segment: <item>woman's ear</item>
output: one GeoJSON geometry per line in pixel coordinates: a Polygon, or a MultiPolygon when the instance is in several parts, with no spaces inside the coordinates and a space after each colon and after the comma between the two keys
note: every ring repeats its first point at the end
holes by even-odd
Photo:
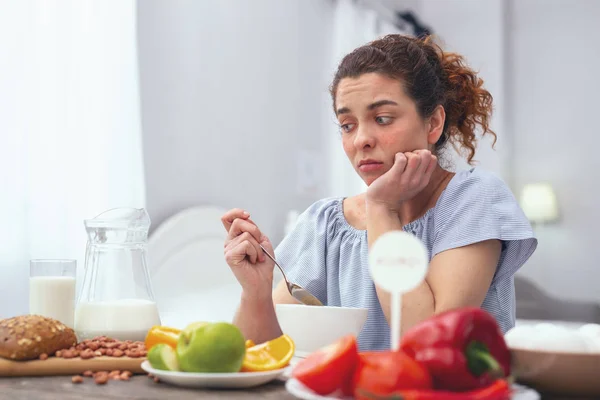
{"type": "Polygon", "coordinates": [[[443,106],[438,105],[430,117],[428,123],[429,127],[428,134],[428,143],[433,145],[438,141],[443,132],[444,125],[446,116],[443,106]]]}

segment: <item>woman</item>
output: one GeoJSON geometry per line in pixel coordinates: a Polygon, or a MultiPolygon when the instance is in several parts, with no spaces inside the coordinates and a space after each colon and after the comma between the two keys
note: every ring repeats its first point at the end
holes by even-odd
{"type": "MultiPolygon", "coordinates": [[[[489,126],[493,97],[482,87],[483,83],[459,55],[444,52],[430,41],[398,35],[390,35],[354,50],[341,61],[331,87],[334,110],[340,125],[343,148],[356,171],[368,186],[366,193],[350,198],[331,198],[318,201],[301,215],[296,226],[275,251],[290,280],[306,288],[328,306],[368,307],[369,312],[366,324],[358,339],[360,350],[388,349],[390,345],[390,295],[373,284],[368,269],[368,248],[385,232],[402,229],[420,238],[429,250],[430,260],[428,275],[421,285],[403,296],[401,331],[435,314],[454,308],[470,306],[481,307],[494,315],[504,332],[514,326],[515,316],[514,274],[532,254],[537,245],[530,226],[509,188],[497,177],[478,168],[454,173],[441,167],[438,158],[445,146],[454,145],[472,162],[475,153],[476,129],[495,137],[489,126]]],[[[259,244],[272,251],[269,240],[243,210],[235,209],[224,214],[222,221],[228,232],[225,248],[226,260],[243,288],[241,304],[234,321],[248,338],[260,343],[281,334],[273,304],[295,303],[282,281],[272,293],[273,264],[261,251],[259,244]]]]}

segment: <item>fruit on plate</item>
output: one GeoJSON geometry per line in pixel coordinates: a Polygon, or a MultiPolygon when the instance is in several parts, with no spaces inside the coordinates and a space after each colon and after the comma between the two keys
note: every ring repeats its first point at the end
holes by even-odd
{"type": "Polygon", "coordinates": [[[164,343],[160,343],[153,346],[148,352],[147,356],[148,360],[153,368],[161,370],[170,371],[179,371],[179,367],[177,357],[174,349],[169,345],[164,343]]]}
{"type": "MultiPolygon", "coordinates": [[[[312,353],[304,359],[299,362],[294,368],[292,376],[317,394],[325,395],[330,394],[347,386],[352,379],[358,360],[358,352],[356,338],[351,334],[340,339],[334,343],[312,353]]],[[[344,391],[350,390],[346,388],[344,391]]]]}
{"type": "Polygon", "coordinates": [[[352,382],[352,392],[356,398],[360,398],[374,395],[379,396],[383,396],[391,394],[400,390],[409,389],[416,390],[431,389],[433,385],[431,376],[429,372],[426,368],[410,357],[402,352],[388,351],[380,352],[365,352],[359,354],[359,361],[354,374],[352,382]]]}
{"type": "Polygon", "coordinates": [[[295,351],[295,345],[292,339],[285,334],[277,338],[267,342],[247,348],[242,367],[242,371],[248,372],[267,371],[279,369],[286,367],[289,363],[293,356],[295,351]]]}
{"type": "Polygon", "coordinates": [[[177,343],[181,330],[165,326],[153,326],[148,332],[146,336],[144,344],[147,350],[151,350],[153,346],[162,343],[166,344],[170,346],[175,350],[177,343]]]}
{"type": "Polygon", "coordinates": [[[218,373],[231,373],[240,371],[246,351],[245,339],[239,329],[233,324],[221,322],[209,324],[192,324],[184,329],[180,334],[176,349],[177,356],[181,370],[187,372],[218,373]]]}

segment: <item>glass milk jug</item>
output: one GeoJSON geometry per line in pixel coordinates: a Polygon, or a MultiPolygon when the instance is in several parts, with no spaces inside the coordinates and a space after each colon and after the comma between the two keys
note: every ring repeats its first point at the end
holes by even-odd
{"type": "Polygon", "coordinates": [[[155,325],[160,325],[160,320],[151,285],[146,260],[148,231],[150,226],[150,218],[145,209],[125,208],[118,208],[109,210],[84,222],[88,237],[85,261],[85,273],[81,291],[75,310],[75,330],[79,340],[90,339],[96,336],[106,336],[121,340],[138,340],[143,341],[149,329],[155,325]]]}

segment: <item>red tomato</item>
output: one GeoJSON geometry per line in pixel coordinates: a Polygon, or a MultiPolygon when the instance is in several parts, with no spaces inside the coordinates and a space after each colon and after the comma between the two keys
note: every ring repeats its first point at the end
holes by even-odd
{"type": "Polygon", "coordinates": [[[311,354],[305,359],[299,362],[294,368],[292,374],[294,378],[301,382],[307,387],[316,393],[323,395],[330,394],[348,384],[351,380],[358,361],[358,352],[356,338],[350,335],[343,338],[334,343],[311,354]]]}
{"type": "Polygon", "coordinates": [[[367,395],[385,396],[391,394],[396,391],[406,389],[431,389],[433,385],[431,376],[426,368],[402,352],[387,351],[385,352],[367,352],[359,354],[359,364],[354,374],[353,381],[355,398],[359,399],[363,398],[367,395]]]}

